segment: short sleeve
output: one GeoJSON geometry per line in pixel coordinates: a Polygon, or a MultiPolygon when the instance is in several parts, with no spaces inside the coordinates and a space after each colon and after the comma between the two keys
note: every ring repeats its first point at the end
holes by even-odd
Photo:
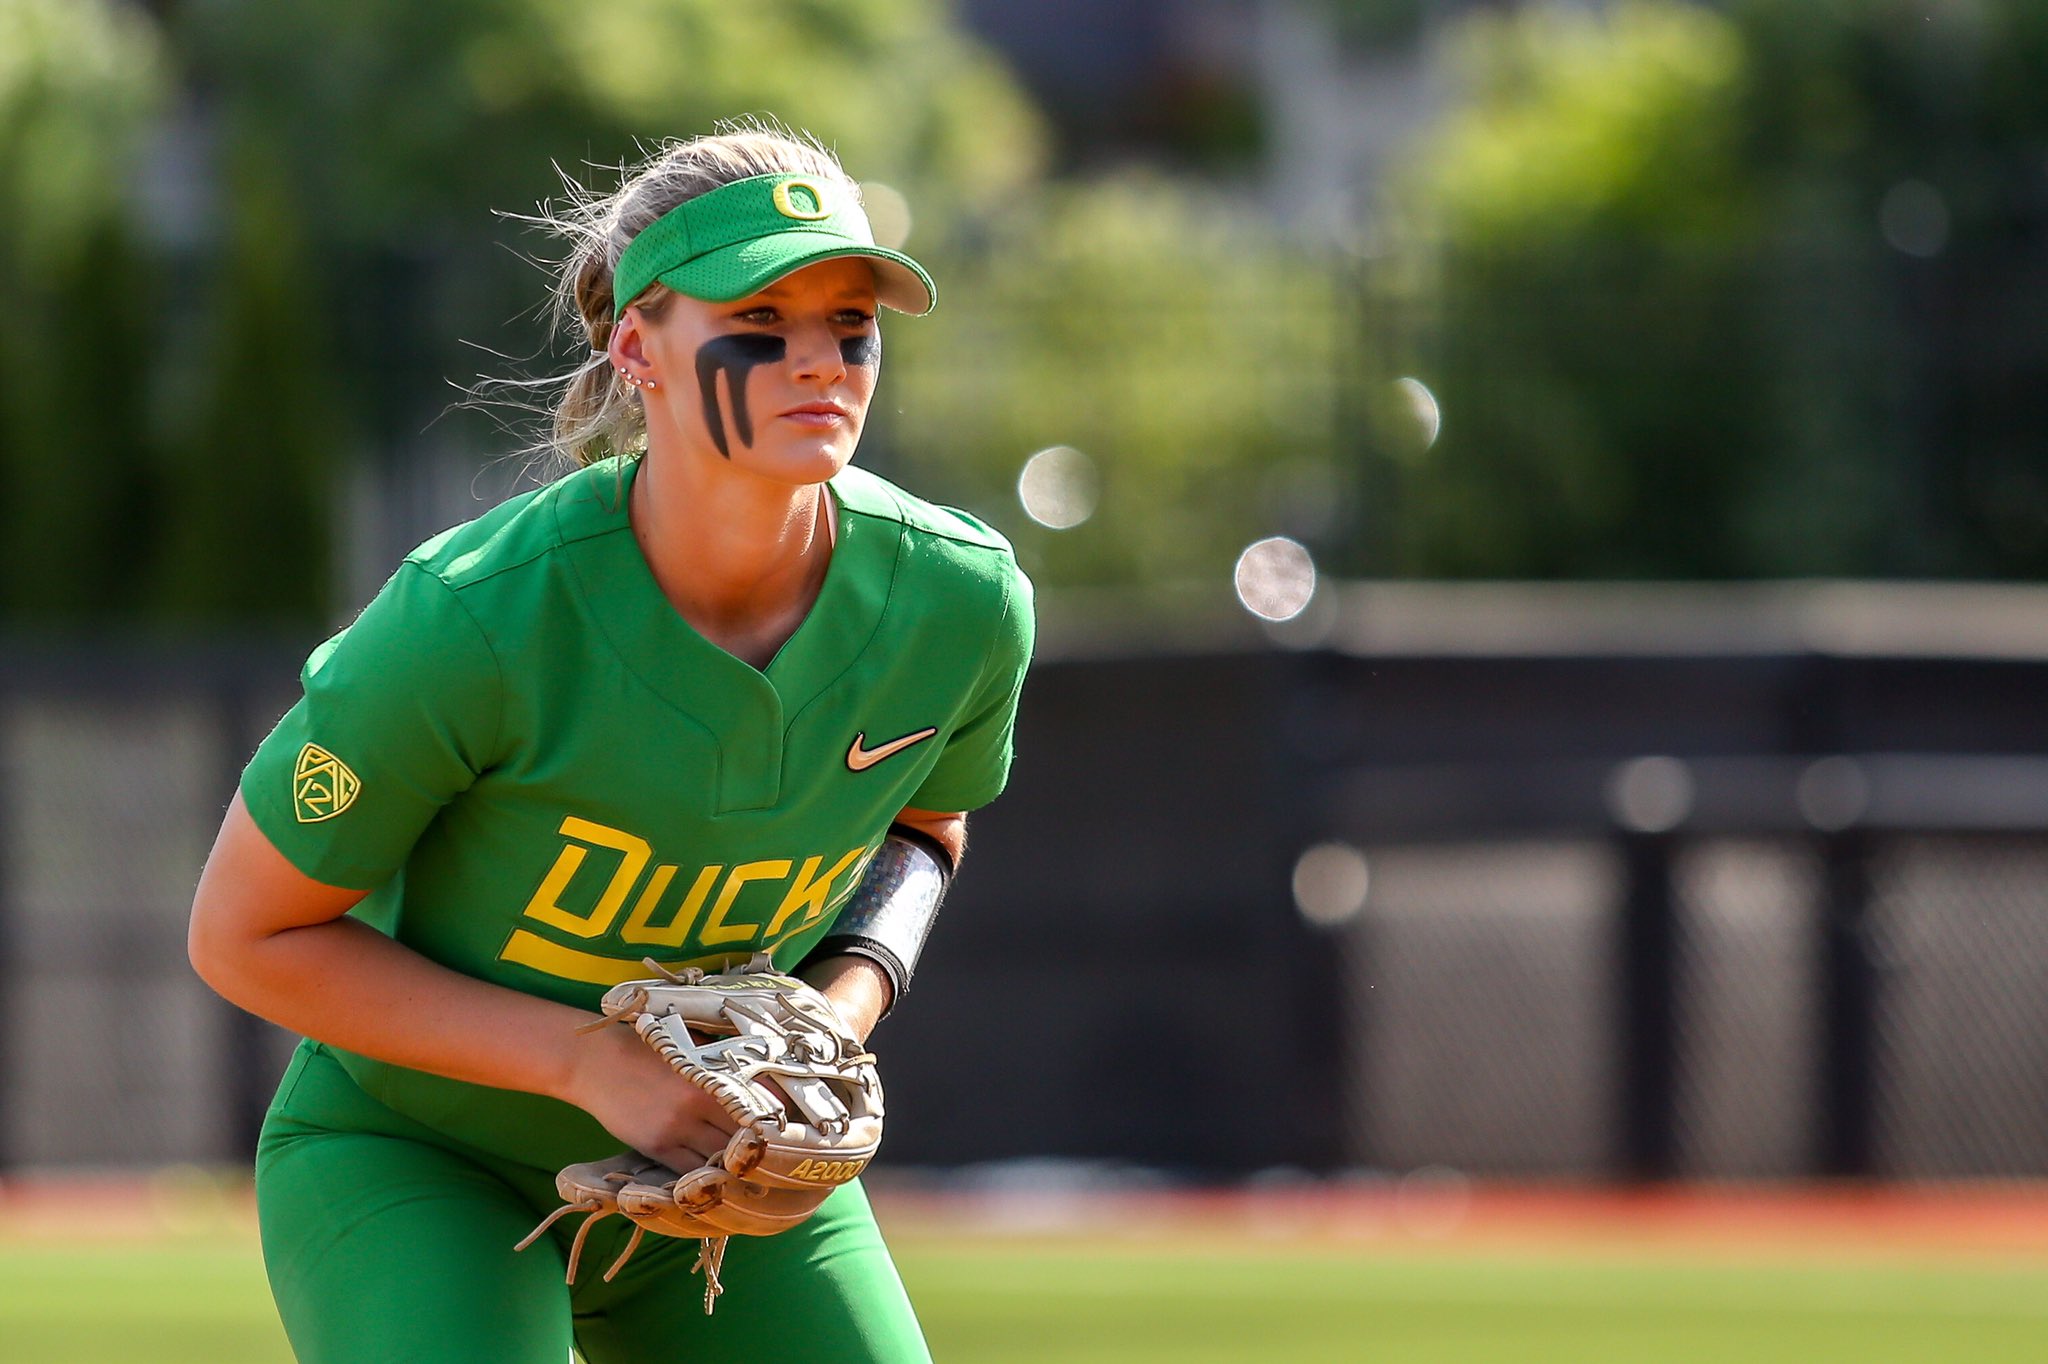
{"type": "Polygon", "coordinates": [[[317,881],[348,888],[373,889],[397,872],[434,816],[490,763],[503,711],[501,678],[488,640],[452,589],[433,573],[410,561],[403,565],[353,623],[313,651],[302,672],[304,694],[264,740],[241,776],[241,793],[255,823],[294,866],[317,881]]]}
{"type": "Polygon", "coordinates": [[[996,634],[976,689],[948,737],[940,757],[908,804],[917,809],[945,812],[974,810],[993,801],[1005,788],[1012,760],[1016,712],[1033,648],[1035,623],[1032,586],[1021,570],[1012,569],[996,634]]]}

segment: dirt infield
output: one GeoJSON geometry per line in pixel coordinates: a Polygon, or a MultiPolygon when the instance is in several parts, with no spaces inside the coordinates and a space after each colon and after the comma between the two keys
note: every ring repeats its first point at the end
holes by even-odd
{"type": "MultiPolygon", "coordinates": [[[[2048,1259],[2048,1182],[1888,1185],[1687,1185],[1641,1189],[1472,1183],[1448,1171],[1421,1171],[1403,1178],[1302,1182],[1284,1188],[1118,1191],[1097,1187],[943,1191],[900,1179],[875,1178],[869,1187],[890,1235],[1078,1239],[1106,1245],[1230,1239],[1246,1249],[1333,1240],[1382,1249],[1651,1251],[1845,1255],[1965,1255],[2048,1259]]],[[[137,1241],[184,1235],[251,1235],[256,1221],[247,1179],[240,1174],[179,1169],[153,1174],[52,1175],[0,1180],[0,1241],[137,1241]]]]}
{"type": "Polygon", "coordinates": [[[1376,1183],[1345,1182],[1284,1190],[1169,1192],[1111,1195],[939,1194],[884,1188],[874,1200],[890,1231],[1097,1237],[1156,1241],[1229,1235],[1252,1246],[1329,1239],[1392,1247],[1502,1250],[1724,1250],[1732,1254],[1914,1254],[2048,1258],[2048,1183],[1881,1186],[1681,1186],[1640,1189],[1472,1184],[1442,1172],[1376,1183]]]}

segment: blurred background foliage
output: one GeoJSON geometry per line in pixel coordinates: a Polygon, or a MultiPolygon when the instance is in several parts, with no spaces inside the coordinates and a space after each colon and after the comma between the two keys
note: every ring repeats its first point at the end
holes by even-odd
{"type": "Polygon", "coordinates": [[[1397,569],[1485,575],[1710,575],[1741,571],[1741,547],[1728,533],[1746,495],[1779,488],[1780,459],[1764,404],[1772,361],[1746,333],[1763,298],[1755,287],[1763,209],[1743,159],[1746,64],[1735,26],[1724,16],[1678,4],[1642,2],[1602,18],[1558,10],[1477,19],[1458,34],[1452,64],[1461,97],[1418,147],[1403,187],[1424,259],[1406,296],[1389,300],[1416,310],[1416,363],[1447,415],[1441,442],[1397,470],[1398,509],[1382,524],[1397,569]]]}
{"type": "Polygon", "coordinates": [[[1410,0],[1299,0],[1350,53],[1413,50],[1441,76],[1431,113],[1394,168],[1333,233],[1259,196],[1257,100],[1208,84],[1234,150],[1202,169],[1174,151],[1201,129],[1161,129],[1157,158],[1076,156],[1008,67],[943,0],[769,0],[737,8],[696,0],[363,0],[344,6],[216,0],[0,0],[0,460],[14,494],[0,511],[0,615],[13,624],[315,621],[349,605],[339,538],[433,460],[473,469],[517,442],[450,404],[477,374],[542,373],[566,357],[536,317],[546,280],[525,257],[548,247],[505,217],[562,192],[556,169],[602,187],[642,143],[754,111],[821,132],[859,176],[901,189],[916,213],[910,246],[939,273],[945,305],[931,320],[890,326],[888,371],[865,458],[931,496],[963,502],[1011,531],[1047,587],[1220,579],[1247,540],[1292,533],[1335,571],[1427,577],[2048,576],[2048,252],[2048,9],[2033,0],[1747,0],[1482,7],[1448,24],[1410,0]],[[1024,517],[1013,488],[1026,457],[1055,444],[1085,452],[1100,503],[1076,528],[1054,531],[1024,517]]]}
{"type": "Polygon", "coordinates": [[[1346,338],[1349,301],[1334,291],[1331,268],[1222,195],[1154,174],[1049,185],[1025,207],[989,222],[970,251],[949,251],[942,286],[944,305],[927,320],[890,325],[885,424],[876,432],[909,486],[931,496],[989,510],[1012,537],[1028,570],[1053,585],[1094,585],[1226,579],[1231,559],[1247,542],[1280,526],[1311,535],[1332,527],[1338,407],[1356,349],[1346,338]],[[1013,488],[1026,455],[1058,444],[1080,449],[1095,473],[1078,495],[1093,502],[1094,514],[1072,529],[1050,530],[1016,514],[1013,488]]]}
{"type": "Polygon", "coordinates": [[[0,6],[0,460],[10,496],[0,500],[0,611],[13,618],[78,616],[110,610],[135,588],[132,567],[117,551],[150,539],[154,490],[161,472],[146,427],[145,381],[153,361],[148,315],[157,289],[123,202],[123,187],[167,91],[166,53],[153,24],[133,12],[66,0],[8,0],[0,6]]]}
{"type": "Polygon", "coordinates": [[[2048,349],[2037,320],[2048,306],[2042,247],[2048,244],[2048,8],[2026,0],[1927,5],[1886,0],[1742,1],[1718,10],[1661,0],[1636,0],[1600,14],[1547,8],[1473,19],[1458,37],[1459,100],[1416,149],[1402,192],[1426,266],[1406,305],[1405,339],[1447,413],[1441,443],[1397,477],[1385,568],[1398,572],[1552,576],[2041,576],[2048,571],[2048,349]]]}
{"type": "MultiPolygon", "coordinates": [[[[421,437],[489,358],[473,345],[542,361],[547,338],[535,313],[546,283],[523,256],[544,246],[501,217],[563,193],[561,173],[606,186],[645,143],[755,111],[820,130],[863,175],[896,183],[935,230],[1015,194],[1038,178],[1045,153],[1036,113],[1000,64],[960,29],[938,0],[876,0],[855,7],[809,0],[742,6],[627,0],[593,6],[558,0],[367,0],[344,6],[191,0],[156,16],[124,0],[0,0],[0,163],[10,211],[0,215],[0,445],[9,482],[5,616],[19,623],[127,620],[246,622],[321,618],[333,609],[336,522],[352,467],[422,457],[421,437]]],[[[439,439],[489,454],[500,433],[456,415],[439,439]]]]}

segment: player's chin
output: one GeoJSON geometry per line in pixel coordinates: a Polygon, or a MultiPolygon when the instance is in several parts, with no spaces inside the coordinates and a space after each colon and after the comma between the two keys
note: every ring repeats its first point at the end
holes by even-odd
{"type": "Polygon", "coordinates": [[[837,475],[851,460],[858,442],[857,430],[822,433],[779,434],[780,439],[761,442],[754,453],[759,471],[771,477],[794,484],[813,484],[826,481],[837,475]]]}

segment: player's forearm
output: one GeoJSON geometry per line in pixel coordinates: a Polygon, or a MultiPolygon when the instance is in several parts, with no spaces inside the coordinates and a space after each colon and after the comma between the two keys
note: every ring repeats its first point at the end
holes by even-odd
{"type": "Polygon", "coordinates": [[[829,1000],[854,1034],[864,1043],[891,1002],[892,989],[887,974],[872,960],[854,955],[834,955],[821,958],[805,967],[800,974],[829,1000]]]}
{"type": "Polygon", "coordinates": [[[464,1081],[566,1098],[574,1069],[577,1026],[593,1016],[574,1008],[467,977],[431,961],[372,928],[347,918],[227,943],[194,944],[193,963],[208,984],[234,1004],[295,1032],[377,1059],[464,1081]]]}

